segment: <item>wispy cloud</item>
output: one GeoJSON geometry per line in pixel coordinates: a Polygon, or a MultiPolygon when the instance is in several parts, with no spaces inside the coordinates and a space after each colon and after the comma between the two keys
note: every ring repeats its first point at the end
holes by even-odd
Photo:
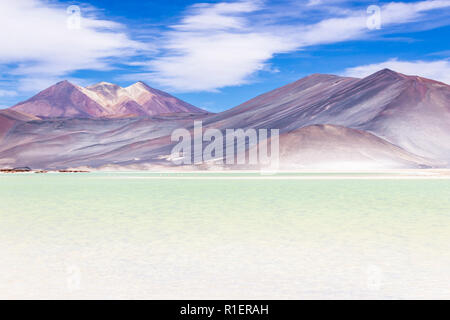
{"type": "MultiPolygon", "coordinates": [[[[160,48],[164,54],[144,64],[144,71],[139,76],[171,90],[186,92],[191,91],[213,91],[224,87],[241,85],[250,82],[255,74],[262,70],[271,70],[270,61],[275,55],[304,49],[309,46],[334,43],[370,37],[370,31],[367,27],[367,8],[353,9],[342,6],[333,11],[328,4],[326,9],[327,15],[316,21],[309,21],[304,18],[306,10],[321,8],[322,1],[305,2],[302,7],[302,11],[292,12],[289,7],[279,8],[277,12],[268,12],[271,8],[268,2],[246,0],[242,1],[195,5],[190,8],[178,24],[173,25],[169,31],[164,33],[160,48]],[[297,15],[300,19],[288,19],[297,15]]],[[[431,10],[450,7],[450,0],[433,0],[409,3],[390,3],[381,7],[381,13],[384,33],[389,33],[386,27],[427,19],[426,13],[431,10]]]]}
{"type": "Polygon", "coordinates": [[[12,97],[17,95],[17,92],[16,91],[8,90],[4,90],[0,89],[0,97],[12,97]]]}
{"type": "Polygon", "coordinates": [[[144,44],[131,40],[124,31],[124,27],[117,23],[100,19],[95,16],[95,11],[88,7],[82,12],[81,29],[71,29],[67,27],[68,14],[66,10],[67,6],[50,6],[48,1],[38,0],[17,0],[13,1],[0,1],[0,33],[0,64],[9,66],[4,72],[14,79],[19,79],[19,89],[42,89],[42,84],[59,77],[66,76],[75,70],[104,70],[112,67],[111,59],[130,57],[140,50],[147,49],[144,44]],[[26,82],[20,82],[26,77],[26,82]]]}
{"type": "Polygon", "coordinates": [[[344,71],[343,74],[347,76],[362,78],[374,73],[384,68],[388,68],[407,75],[416,75],[450,84],[450,60],[424,61],[401,61],[397,59],[392,59],[384,62],[350,68],[344,71]]]}

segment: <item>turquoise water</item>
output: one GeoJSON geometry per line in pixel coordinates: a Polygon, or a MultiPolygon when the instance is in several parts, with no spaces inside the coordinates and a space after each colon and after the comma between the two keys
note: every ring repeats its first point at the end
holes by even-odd
{"type": "Polygon", "coordinates": [[[450,298],[450,180],[414,179],[370,179],[383,173],[364,174],[364,179],[338,179],[340,174],[290,174],[284,173],[271,179],[248,173],[194,173],[170,174],[148,173],[91,173],[87,174],[50,174],[0,175],[0,298],[94,298],[207,299],[214,298],[237,299],[370,298],[450,298]],[[290,179],[294,177],[321,177],[326,179],[290,179]]]}

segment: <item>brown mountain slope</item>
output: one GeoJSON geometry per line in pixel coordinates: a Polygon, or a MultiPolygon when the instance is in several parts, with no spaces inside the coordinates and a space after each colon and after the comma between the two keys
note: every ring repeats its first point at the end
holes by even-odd
{"type": "Polygon", "coordinates": [[[127,90],[117,85],[104,82],[102,82],[95,85],[85,88],[84,92],[94,100],[104,107],[108,112],[110,117],[135,116],[145,116],[149,114],[129,95],[127,90]]]}
{"type": "Polygon", "coordinates": [[[103,82],[84,88],[73,84],[67,81],[63,81],[41,92],[27,101],[18,104],[10,109],[22,112],[44,118],[110,118],[131,117],[150,116],[162,114],[183,113],[199,113],[206,114],[207,112],[201,109],[195,107],[162,91],[154,89],[143,83],[139,82],[129,87],[125,88],[109,83],[103,82]]]}
{"type": "Polygon", "coordinates": [[[62,81],[47,89],[41,92],[27,101],[18,104],[12,108],[12,110],[26,113],[32,115],[44,118],[73,117],[103,117],[108,115],[107,111],[99,104],[85,94],[81,88],[67,81],[62,81]]]}
{"type": "Polygon", "coordinates": [[[442,165],[442,163],[414,155],[384,140],[364,131],[337,126],[329,125],[315,125],[302,128],[289,133],[282,134],[280,137],[280,164],[282,169],[300,169],[304,168],[313,169],[347,169],[351,170],[360,169],[409,168],[419,168],[432,167],[442,165]]]}
{"type": "Polygon", "coordinates": [[[142,82],[138,82],[133,85],[125,88],[131,98],[135,100],[148,115],[166,114],[175,113],[206,113],[206,111],[202,110],[176,98],[167,93],[150,87],[142,82]]]}
{"type": "Polygon", "coordinates": [[[211,117],[208,122],[211,126],[222,128],[250,127],[261,128],[277,128],[284,132],[289,132],[309,125],[320,124],[331,124],[368,131],[415,154],[450,161],[450,86],[436,81],[413,76],[408,76],[386,69],[363,79],[357,79],[326,75],[313,75],[286,86],[262,95],[230,110],[211,117]]]}
{"type": "Polygon", "coordinates": [[[40,120],[38,117],[32,116],[19,112],[12,110],[0,110],[0,142],[6,134],[18,123],[20,122],[29,121],[40,120]]]}

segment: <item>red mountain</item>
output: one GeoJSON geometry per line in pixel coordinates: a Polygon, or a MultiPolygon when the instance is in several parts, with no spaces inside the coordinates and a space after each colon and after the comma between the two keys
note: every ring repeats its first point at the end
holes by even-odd
{"type": "Polygon", "coordinates": [[[71,117],[103,117],[108,115],[107,111],[99,104],[87,96],[80,87],[74,85],[67,81],[63,81],[41,92],[32,98],[13,107],[12,110],[19,111],[28,114],[44,118],[71,117]]]}
{"type": "Polygon", "coordinates": [[[255,98],[239,106],[209,118],[208,122],[211,126],[223,128],[279,128],[283,134],[309,125],[324,124],[336,125],[370,132],[408,151],[425,157],[450,161],[450,86],[444,83],[415,76],[408,76],[386,69],[363,79],[349,78],[330,75],[313,75],[255,98]]]}
{"type": "Polygon", "coordinates": [[[18,104],[10,109],[43,118],[110,118],[127,117],[150,116],[161,114],[176,113],[208,113],[205,111],[195,107],[164,92],[152,88],[141,82],[139,82],[127,88],[122,88],[116,85],[104,82],[85,88],[73,84],[67,81],[63,81],[41,92],[27,101],[18,104]]]}

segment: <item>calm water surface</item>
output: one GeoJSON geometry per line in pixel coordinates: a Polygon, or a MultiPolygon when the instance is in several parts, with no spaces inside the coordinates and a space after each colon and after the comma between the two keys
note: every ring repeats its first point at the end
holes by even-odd
{"type": "Polygon", "coordinates": [[[0,175],[0,298],[69,298],[230,299],[381,298],[450,298],[450,180],[433,180],[369,179],[328,179],[308,180],[290,179],[288,173],[269,180],[255,174],[201,174],[91,173],[92,174],[0,175]]]}

